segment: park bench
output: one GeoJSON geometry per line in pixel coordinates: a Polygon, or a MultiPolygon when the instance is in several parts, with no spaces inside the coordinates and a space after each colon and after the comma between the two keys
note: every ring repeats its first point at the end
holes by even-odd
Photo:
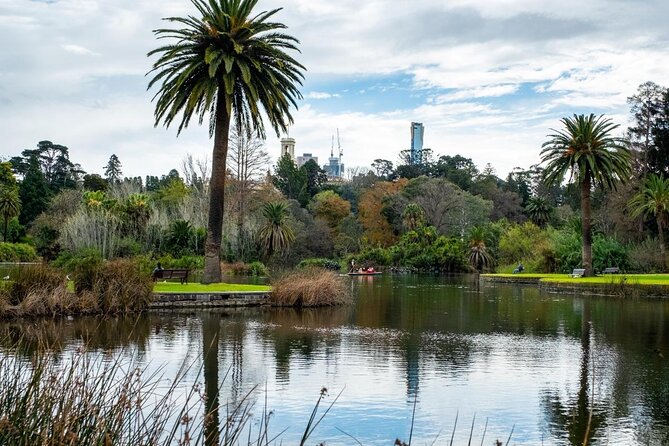
{"type": "Polygon", "coordinates": [[[153,272],[153,280],[155,281],[158,279],[180,279],[181,285],[188,281],[188,277],[189,269],[163,269],[161,270],[157,270],[153,272]]]}
{"type": "Polygon", "coordinates": [[[617,267],[608,267],[610,268],[605,268],[602,272],[602,274],[616,274],[620,273],[620,269],[617,267]]]}
{"type": "Polygon", "coordinates": [[[585,272],[585,269],[573,269],[572,273],[569,276],[573,278],[578,278],[583,276],[585,272]]]}

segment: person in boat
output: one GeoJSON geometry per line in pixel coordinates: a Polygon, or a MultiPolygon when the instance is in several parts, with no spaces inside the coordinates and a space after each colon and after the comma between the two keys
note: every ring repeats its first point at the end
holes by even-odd
{"type": "Polygon", "coordinates": [[[352,258],[350,262],[349,268],[349,272],[355,272],[355,259],[352,258]]]}
{"type": "Polygon", "coordinates": [[[374,273],[375,271],[375,269],[374,268],[370,266],[370,267],[367,268],[366,272],[369,273],[374,273]]]}

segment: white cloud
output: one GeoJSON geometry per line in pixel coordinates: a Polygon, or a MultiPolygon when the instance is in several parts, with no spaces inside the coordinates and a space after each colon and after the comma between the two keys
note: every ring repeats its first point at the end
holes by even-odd
{"type": "MultiPolygon", "coordinates": [[[[557,8],[551,0],[451,0],[413,0],[410,8],[398,7],[395,0],[267,0],[259,4],[263,9],[284,8],[275,18],[289,25],[288,32],[301,40],[299,60],[307,67],[307,81],[328,77],[337,88],[315,83],[305,95],[308,100],[295,115],[296,122],[291,131],[301,149],[327,158],[334,129],[340,128],[346,166],[368,165],[376,158],[396,159],[399,151],[409,146],[409,122],[420,121],[426,125],[425,144],[439,153],[469,155],[481,166],[490,161],[501,175],[517,165],[527,166],[538,161],[538,150],[549,128],[557,126],[561,117],[583,109],[607,113],[622,124],[627,112],[626,98],[646,79],[669,86],[669,36],[664,19],[669,15],[669,3],[665,0],[630,1],[624,0],[564,0],[557,8]],[[353,84],[358,75],[409,77],[406,94],[353,84]],[[362,90],[366,92],[348,105],[344,99],[362,90]],[[344,105],[349,113],[327,108],[344,105]]],[[[50,3],[0,0],[0,80],[0,134],[4,135],[1,156],[9,157],[45,138],[70,146],[73,160],[98,173],[112,152],[120,156],[126,175],[162,174],[175,167],[183,154],[209,152],[211,147],[206,127],[193,126],[176,139],[176,131],[153,128],[151,94],[145,91],[151,61],[145,54],[159,44],[150,31],[165,25],[160,18],[193,12],[188,0],[61,0],[50,3]]],[[[267,148],[276,156],[277,138],[270,138],[267,148]]]]}
{"type": "Polygon", "coordinates": [[[340,97],[340,95],[335,93],[320,92],[316,91],[312,91],[307,94],[306,94],[305,98],[310,99],[318,100],[327,99],[338,97],[340,97]]]}
{"type": "Polygon", "coordinates": [[[76,54],[83,55],[96,55],[98,54],[92,51],[87,48],[77,45],[71,44],[67,44],[65,45],[61,45],[61,46],[65,51],[76,54]]]}

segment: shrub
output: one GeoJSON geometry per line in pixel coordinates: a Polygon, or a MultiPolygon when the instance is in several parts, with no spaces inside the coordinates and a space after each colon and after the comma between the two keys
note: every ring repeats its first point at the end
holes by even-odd
{"type": "Polygon", "coordinates": [[[34,247],[30,245],[22,243],[12,243],[0,242],[0,262],[33,262],[38,258],[34,247]]]}
{"type": "Polygon", "coordinates": [[[230,264],[226,264],[221,267],[226,273],[230,273],[234,275],[251,276],[266,276],[268,273],[267,269],[263,263],[257,261],[249,264],[244,262],[237,262],[230,264]]]}
{"type": "Polygon", "coordinates": [[[352,300],[349,288],[345,284],[341,277],[337,273],[317,268],[308,268],[291,272],[276,281],[273,285],[271,300],[275,305],[300,307],[331,306],[347,304],[352,300]]]}
{"type": "Polygon", "coordinates": [[[253,262],[249,265],[249,269],[252,276],[267,276],[268,274],[267,268],[265,266],[262,262],[256,261],[254,262],[253,262]]]}
{"type": "Polygon", "coordinates": [[[127,313],[144,310],[152,300],[153,282],[150,275],[142,273],[137,262],[129,259],[119,259],[100,264],[94,274],[94,281],[92,291],[93,295],[97,297],[101,310],[106,313],[127,313]]]}
{"type": "Polygon", "coordinates": [[[379,247],[375,248],[367,248],[360,252],[355,258],[357,263],[361,264],[364,263],[368,263],[373,264],[379,266],[387,266],[393,264],[393,258],[389,250],[379,247]]]}
{"type": "Polygon", "coordinates": [[[658,247],[659,243],[656,239],[646,238],[644,241],[637,245],[632,246],[629,251],[629,256],[630,266],[634,271],[642,273],[653,273],[665,271],[664,270],[663,260],[658,247]]]}
{"type": "Polygon", "coordinates": [[[37,294],[46,296],[65,286],[65,278],[61,272],[47,265],[31,265],[26,267],[17,269],[16,277],[8,286],[6,291],[9,302],[13,305],[21,304],[28,296],[37,294]]]}
{"type": "Polygon", "coordinates": [[[341,266],[338,261],[325,258],[310,258],[302,260],[298,265],[298,268],[303,269],[305,268],[316,267],[332,270],[340,270],[341,266]]]}

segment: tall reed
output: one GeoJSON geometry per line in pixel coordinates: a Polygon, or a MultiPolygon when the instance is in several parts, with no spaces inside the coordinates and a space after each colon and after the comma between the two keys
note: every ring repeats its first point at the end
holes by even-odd
{"type": "Polygon", "coordinates": [[[271,297],[272,303],[279,306],[311,307],[318,306],[331,306],[349,304],[352,300],[351,293],[342,279],[337,273],[319,268],[308,268],[308,269],[292,271],[274,282],[271,297]]]}

